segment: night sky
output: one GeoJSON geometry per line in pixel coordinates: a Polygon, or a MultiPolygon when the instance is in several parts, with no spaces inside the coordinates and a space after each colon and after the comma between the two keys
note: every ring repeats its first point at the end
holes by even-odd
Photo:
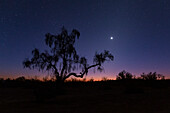
{"type": "Polygon", "coordinates": [[[63,25],[70,31],[74,28],[80,31],[80,38],[76,43],[77,50],[80,55],[88,58],[88,64],[93,64],[92,60],[93,56],[96,51],[100,52],[104,50],[108,50],[113,54],[115,58],[113,62],[104,63],[105,71],[101,73],[93,73],[93,68],[88,75],[89,77],[98,78],[106,77],[110,78],[114,78],[120,71],[125,70],[131,72],[132,74],[139,75],[143,72],[147,73],[151,71],[155,71],[168,77],[170,77],[170,0],[0,0],[0,77],[32,76],[36,75],[38,76],[47,74],[23,68],[22,62],[27,57],[31,58],[31,51],[35,48],[39,48],[42,52],[46,47],[44,40],[46,33],[59,34],[63,25]],[[109,39],[113,36],[113,40],[109,39]]]}

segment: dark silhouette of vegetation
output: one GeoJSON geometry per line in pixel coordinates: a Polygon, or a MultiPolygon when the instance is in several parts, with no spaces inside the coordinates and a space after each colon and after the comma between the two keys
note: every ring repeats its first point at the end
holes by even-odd
{"type": "Polygon", "coordinates": [[[102,77],[101,81],[96,81],[92,78],[88,80],[85,79],[87,78],[81,79],[72,78],[65,81],[65,84],[57,84],[57,86],[53,77],[47,76],[40,80],[36,77],[30,78],[29,79],[23,76],[13,79],[9,78],[5,79],[4,78],[0,78],[0,88],[18,88],[29,89],[33,91],[33,94],[37,102],[43,102],[50,99],[52,100],[58,97],[55,96],[69,94],[71,90],[75,88],[78,89],[88,89],[104,91],[112,90],[118,86],[120,91],[125,94],[140,94],[147,93],[147,89],[146,91],[145,88],[160,89],[165,89],[170,86],[170,83],[168,79],[167,79],[162,75],[155,72],[153,73],[151,72],[147,74],[142,73],[141,77],[136,77],[130,73],[125,71],[123,71],[118,74],[117,79],[118,80],[111,80],[106,77],[102,77]]]}
{"type": "Polygon", "coordinates": [[[141,82],[145,84],[147,86],[154,88],[162,88],[166,87],[163,82],[159,82],[159,85],[158,82],[155,80],[165,80],[165,77],[163,75],[159,74],[158,74],[155,72],[151,73],[153,72],[151,72],[147,74],[143,73],[140,77],[135,77],[137,76],[130,74],[132,73],[126,72],[124,69],[123,71],[119,73],[116,77],[116,80],[123,80],[121,81],[125,80],[127,82],[124,82],[126,87],[125,86],[125,91],[123,91],[127,94],[133,94],[140,93],[144,93],[143,87],[139,86],[137,82],[141,82]]]}
{"type": "Polygon", "coordinates": [[[100,81],[107,81],[109,79],[106,77],[102,77],[102,80],[100,81]]]}
{"type": "Polygon", "coordinates": [[[141,78],[144,80],[164,80],[165,78],[163,75],[159,74],[158,74],[155,72],[151,73],[153,72],[149,72],[148,74],[143,73],[142,75],[141,73],[141,78]]]}
{"type": "Polygon", "coordinates": [[[69,34],[67,30],[63,27],[61,33],[57,35],[53,35],[49,33],[48,33],[44,36],[46,37],[45,40],[46,45],[50,48],[50,51],[45,50],[44,52],[40,53],[40,51],[39,50],[35,48],[32,52],[33,57],[30,59],[27,58],[23,63],[23,66],[26,68],[32,69],[36,68],[40,71],[41,70],[45,70],[50,72],[55,76],[57,81],[64,81],[71,76],[83,78],[86,73],[86,75],[88,74],[88,70],[92,68],[97,67],[97,70],[102,71],[103,69],[102,64],[106,61],[113,61],[113,56],[110,52],[105,50],[103,53],[97,53],[96,51],[93,61],[94,64],[90,65],[87,63],[87,59],[84,57],[80,57],[77,52],[74,45],[77,38],[78,40],[80,36],[79,30],[73,29],[71,33],[69,34]],[[75,69],[78,69],[81,68],[81,70],[80,74],[74,73],[75,69]]]}
{"type": "Polygon", "coordinates": [[[14,80],[24,82],[26,79],[24,76],[22,76],[17,78],[14,80]]]}
{"type": "Polygon", "coordinates": [[[124,69],[123,71],[118,74],[116,78],[116,80],[129,80],[133,79],[134,76],[130,73],[125,71],[124,69]]]}
{"type": "Polygon", "coordinates": [[[155,72],[149,72],[148,74],[142,73],[140,77],[136,77],[136,76],[131,74],[130,72],[127,72],[125,70],[121,71],[116,77],[116,80],[165,80],[165,76],[161,75],[162,74],[158,74],[155,72]]]}

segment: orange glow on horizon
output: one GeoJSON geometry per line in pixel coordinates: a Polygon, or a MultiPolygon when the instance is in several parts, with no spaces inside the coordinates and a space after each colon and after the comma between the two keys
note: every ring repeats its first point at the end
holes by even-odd
{"type": "MultiPolygon", "coordinates": [[[[87,79],[85,80],[88,81],[92,79],[95,81],[100,81],[104,78],[105,78],[109,80],[114,80],[117,78],[115,77],[109,77],[102,75],[104,76],[99,75],[101,76],[95,76],[97,75],[91,76],[93,75],[89,76],[87,76],[89,75],[85,76],[82,78],[71,77],[65,80],[69,80],[67,81],[74,79],[78,80],[83,81],[83,79],[87,79]]],[[[47,78],[49,80],[52,78],[49,76],[41,75],[35,76],[31,75],[33,76],[27,75],[22,75],[18,76],[20,75],[9,76],[5,75],[6,76],[2,75],[4,76],[0,75],[0,78],[6,79],[10,78],[11,79],[15,79],[19,77],[23,77],[22,76],[26,78],[27,79],[34,79],[43,80],[43,78],[47,78]]]]}

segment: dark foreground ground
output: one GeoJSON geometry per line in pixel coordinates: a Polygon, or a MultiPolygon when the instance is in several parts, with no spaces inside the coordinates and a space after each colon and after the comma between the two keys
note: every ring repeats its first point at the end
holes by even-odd
{"type": "Polygon", "coordinates": [[[152,82],[148,81],[108,81],[106,82],[95,82],[81,83],[77,82],[71,83],[66,83],[64,88],[58,90],[58,92],[53,91],[53,88],[47,88],[51,85],[47,85],[36,86],[32,85],[31,87],[28,85],[13,86],[12,84],[8,85],[4,85],[0,87],[0,113],[61,113],[103,113],[170,113],[170,81],[156,81],[152,82]],[[55,92],[57,94],[54,96],[55,92]]]}

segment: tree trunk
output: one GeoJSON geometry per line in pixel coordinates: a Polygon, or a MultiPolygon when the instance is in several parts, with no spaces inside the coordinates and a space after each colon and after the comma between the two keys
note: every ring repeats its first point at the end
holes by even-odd
{"type": "Polygon", "coordinates": [[[56,87],[56,93],[57,95],[61,95],[65,94],[64,81],[62,78],[63,77],[58,77],[55,82],[56,84],[55,83],[56,87]]]}

